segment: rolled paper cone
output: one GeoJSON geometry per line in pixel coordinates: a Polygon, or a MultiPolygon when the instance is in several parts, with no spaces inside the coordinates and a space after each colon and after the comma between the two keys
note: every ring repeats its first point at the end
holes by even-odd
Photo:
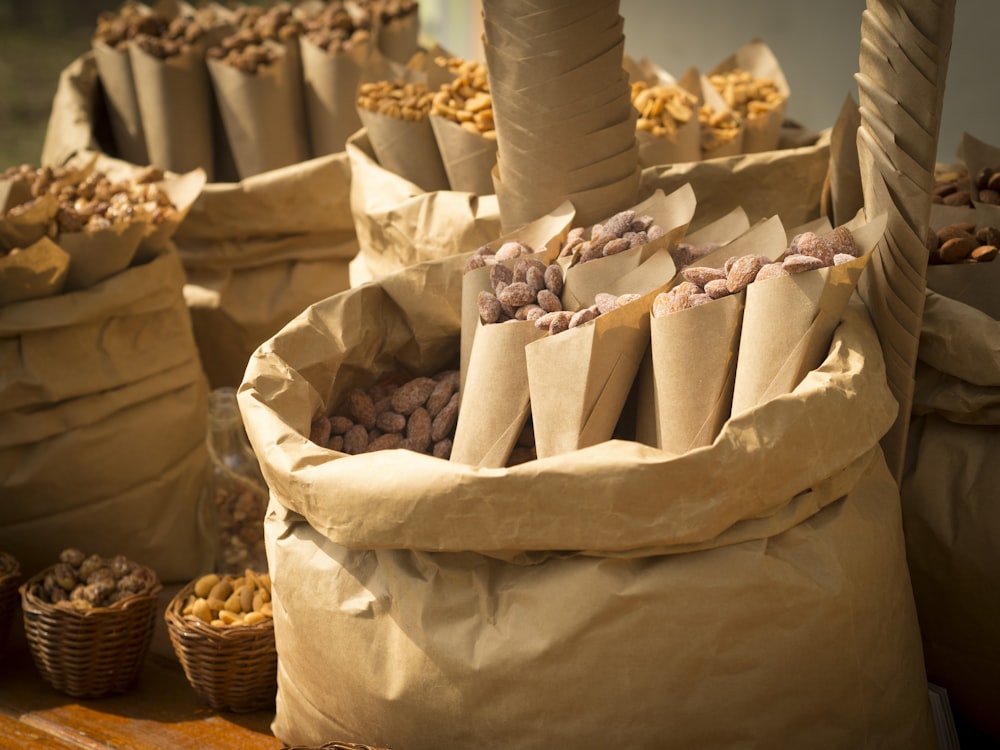
{"type": "Polygon", "coordinates": [[[506,94],[501,94],[499,102],[495,92],[493,98],[494,121],[499,140],[515,140],[526,144],[534,142],[542,145],[559,140],[567,135],[585,135],[617,124],[631,117],[632,107],[627,83],[622,79],[618,83],[569,106],[550,109],[541,108],[534,103],[515,98],[506,98],[506,94]]]}
{"type": "Polygon", "coordinates": [[[358,43],[349,50],[330,54],[304,36],[300,43],[305,103],[307,114],[311,156],[315,157],[344,151],[347,138],[361,128],[361,121],[356,108],[357,91],[365,64],[370,52],[371,41],[358,43]]]}
{"type": "Polygon", "coordinates": [[[679,455],[693,449],[711,444],[730,415],[745,296],[745,291],[706,304],[651,319],[650,348],[653,379],[653,405],[655,432],[655,447],[679,455]]]}
{"type": "Polygon", "coordinates": [[[749,219],[745,211],[740,205],[724,214],[704,223],[704,218],[696,214],[692,221],[690,231],[684,235],[683,241],[697,246],[709,243],[720,246],[726,245],[750,229],[749,219]]]}
{"type": "MultiPolygon", "coordinates": [[[[545,179],[547,175],[566,174],[614,159],[633,159],[631,166],[638,164],[638,150],[633,154],[629,153],[636,144],[634,116],[629,119],[587,135],[577,136],[567,133],[563,142],[552,141],[547,151],[542,144],[528,143],[523,149],[518,138],[508,137],[500,147],[501,161],[501,175],[506,181],[508,168],[519,170],[530,179],[545,179]],[[540,173],[540,167],[545,167],[546,173],[540,173]]],[[[600,184],[599,180],[591,184],[600,184]]]]}
{"type": "Polygon", "coordinates": [[[137,263],[145,262],[158,255],[172,238],[186,217],[191,207],[200,195],[207,182],[207,175],[203,169],[198,168],[182,175],[168,175],[159,185],[167,195],[175,208],[174,214],[170,219],[157,224],[151,222],[147,225],[146,232],[136,252],[132,262],[137,263]]]}
{"type": "Polygon", "coordinates": [[[529,321],[518,321],[510,323],[479,325],[473,341],[465,383],[466,391],[477,395],[475,399],[465,399],[459,412],[450,460],[482,467],[504,467],[530,413],[528,379],[525,361],[525,346],[546,334],[529,321]],[[504,377],[496,377],[500,371],[504,377]]]}
{"type": "Polygon", "coordinates": [[[577,210],[579,221],[592,224],[600,219],[604,215],[608,215],[609,209],[613,212],[626,208],[636,202],[641,174],[641,169],[637,166],[632,175],[616,181],[610,184],[572,193],[567,196],[577,210]]]}
{"type": "Polygon", "coordinates": [[[753,283],[747,288],[731,413],[735,416],[776,397],[791,392],[808,372],[820,364],[829,345],[829,339],[840,320],[875,247],[885,231],[887,217],[883,214],[853,232],[856,243],[862,255],[849,263],[753,283]]]}
{"type": "MultiPolygon", "coordinates": [[[[569,201],[565,201],[550,213],[520,228],[516,232],[502,235],[486,244],[495,251],[508,241],[518,241],[537,252],[531,256],[546,263],[555,256],[570,227],[575,211],[569,201]]],[[[483,291],[495,291],[490,279],[490,266],[484,266],[463,273],[461,338],[460,347],[460,374],[464,392],[464,386],[473,339],[480,326],[478,306],[478,292],[483,291]]],[[[515,260],[506,262],[510,266],[517,264],[515,260]]]]}
{"type": "Polygon", "coordinates": [[[31,245],[14,253],[0,256],[0,307],[19,302],[51,296],[61,293],[65,287],[71,258],[64,250],[46,237],[44,237],[31,245]]]}
{"type": "Polygon", "coordinates": [[[60,233],[57,244],[71,257],[65,288],[67,292],[89,288],[129,267],[147,229],[146,221],[136,221],[100,230],[68,233],[60,233]]]}
{"type": "Polygon", "coordinates": [[[779,62],[767,44],[759,40],[755,40],[742,47],[710,71],[709,75],[740,69],[748,72],[756,79],[766,78],[773,82],[781,97],[781,103],[769,112],[744,117],[746,132],[744,136],[743,149],[745,153],[755,153],[777,149],[780,140],[781,128],[790,93],[790,89],[779,62]]]}
{"type": "Polygon", "coordinates": [[[701,157],[700,124],[695,111],[687,123],[679,126],[674,134],[655,135],[647,131],[637,130],[636,135],[639,152],[639,165],[644,168],[651,166],[698,161],[701,157]]]}
{"type": "Polygon", "coordinates": [[[486,0],[483,4],[484,19],[492,21],[497,26],[529,36],[557,31],[595,14],[604,14],[610,20],[619,14],[621,4],[616,0],[582,0],[578,3],[568,3],[540,8],[523,3],[511,2],[502,2],[496,3],[486,0]]]}
{"type": "Polygon", "coordinates": [[[259,68],[255,74],[246,73],[216,59],[208,58],[207,62],[229,143],[241,179],[301,162],[309,158],[309,149],[306,131],[300,66],[294,64],[286,46],[274,45],[279,55],[275,63],[259,68]]]}
{"type": "Polygon", "coordinates": [[[894,141],[913,156],[919,154],[932,147],[933,139],[930,133],[926,130],[903,109],[895,98],[887,92],[877,87],[869,77],[861,74],[855,74],[855,79],[858,85],[860,106],[871,112],[876,112],[894,134],[894,141]]]}
{"type": "Polygon", "coordinates": [[[108,113],[117,155],[133,164],[142,165],[150,164],[144,136],[143,125],[128,51],[115,50],[102,41],[95,40],[92,45],[108,113]]]}
{"type": "Polygon", "coordinates": [[[131,41],[128,52],[136,87],[136,94],[142,118],[144,136],[150,163],[165,170],[181,173],[201,168],[211,182],[214,174],[212,87],[205,61],[203,47],[197,44],[182,53],[163,60],[148,53],[131,41]]]}
{"type": "Polygon", "coordinates": [[[912,77],[916,80],[922,79],[930,83],[938,78],[938,64],[936,60],[921,51],[918,47],[912,46],[904,52],[894,31],[885,27],[877,15],[865,10],[862,14],[862,44],[876,48],[869,52],[878,51],[878,55],[886,59],[899,78],[907,79],[912,77]]]}
{"type": "Polygon", "coordinates": [[[420,26],[419,12],[415,9],[404,16],[398,16],[376,25],[375,37],[378,48],[385,57],[400,63],[407,63],[419,49],[418,39],[420,26]]]}
{"type": "Polygon", "coordinates": [[[649,341],[649,311],[653,292],[613,311],[599,316],[590,322],[554,335],[547,335],[525,346],[527,374],[537,455],[540,459],[594,445],[611,439],[624,407],[649,341]]]}
{"type": "MultiPolygon", "coordinates": [[[[702,135],[702,159],[708,159],[719,158],[737,155],[744,153],[743,141],[745,128],[743,127],[741,118],[737,114],[736,118],[740,124],[738,132],[731,140],[714,143],[710,137],[710,131],[703,123],[700,127],[702,135]],[[706,137],[713,147],[706,147],[706,137]]],[[[700,86],[698,94],[701,102],[710,107],[717,113],[727,113],[731,111],[723,98],[713,87],[706,76],[699,76],[700,86]]]]}
{"type": "Polygon", "coordinates": [[[540,32],[532,29],[529,33],[522,33],[498,26],[490,19],[483,19],[484,31],[484,44],[502,50],[511,58],[522,58],[537,54],[540,49],[562,49],[571,45],[581,39],[590,39],[618,28],[620,34],[624,30],[623,19],[620,15],[609,24],[609,15],[604,12],[599,12],[575,22],[568,26],[549,32],[540,32]]]}
{"type": "MultiPolygon", "coordinates": [[[[900,101],[896,99],[896,106],[906,114],[922,132],[929,133],[934,125],[928,118],[932,116],[922,108],[914,106],[914,102],[927,101],[927,97],[933,97],[936,92],[934,85],[929,81],[913,66],[901,61],[892,60],[886,56],[884,49],[877,46],[869,39],[862,39],[860,46],[860,57],[864,62],[864,68],[871,87],[884,93],[900,91],[901,82],[905,81],[907,86],[914,92],[912,100],[907,94],[908,107],[904,107],[900,101]]],[[[884,116],[888,118],[888,112],[884,116]]]]}
{"type": "Polygon", "coordinates": [[[586,94],[601,91],[621,80],[624,76],[621,64],[624,42],[624,38],[613,47],[589,61],[562,75],[547,79],[542,78],[529,85],[516,87],[509,86],[500,78],[490,75],[490,83],[495,109],[505,93],[514,92],[521,97],[526,97],[528,101],[543,103],[545,107],[550,108],[568,104],[586,94]]]}
{"type": "Polygon", "coordinates": [[[477,195],[493,194],[493,186],[490,172],[496,163],[497,145],[496,139],[484,137],[481,133],[471,132],[452,120],[432,114],[429,118],[448,180],[449,188],[454,191],[473,193],[477,195]]]}
{"type": "Polygon", "coordinates": [[[875,113],[865,107],[859,107],[859,115],[862,122],[875,138],[884,154],[901,174],[929,193],[933,189],[934,175],[912,157],[910,152],[904,149],[898,144],[890,127],[875,113]]]}
{"type": "Polygon", "coordinates": [[[8,248],[25,248],[35,243],[47,234],[51,223],[57,215],[59,204],[57,196],[51,193],[47,193],[29,204],[25,204],[23,196],[9,201],[10,205],[5,213],[0,213],[0,245],[4,245],[8,248]],[[14,207],[18,210],[11,211],[14,207]]]}
{"type": "Polygon", "coordinates": [[[431,192],[449,189],[448,178],[431,124],[427,117],[419,121],[410,121],[370,111],[359,109],[358,113],[367,132],[378,162],[381,166],[414,184],[426,192],[431,192]]]}
{"type": "Polygon", "coordinates": [[[597,162],[569,171],[562,171],[537,162],[534,167],[528,166],[527,171],[520,171],[509,166],[505,159],[499,166],[500,174],[505,183],[511,186],[519,185],[524,192],[539,195],[546,195],[553,193],[560,195],[572,194],[615,182],[630,177],[638,165],[638,145],[634,140],[626,150],[597,162]]]}
{"type": "Polygon", "coordinates": [[[975,179],[976,174],[984,167],[995,168],[1000,167],[1000,147],[986,142],[974,136],[967,132],[963,132],[956,150],[958,158],[968,171],[971,179],[975,179]]]}

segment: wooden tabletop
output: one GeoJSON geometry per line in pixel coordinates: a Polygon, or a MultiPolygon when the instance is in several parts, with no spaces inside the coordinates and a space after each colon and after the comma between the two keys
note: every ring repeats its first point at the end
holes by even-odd
{"type": "Polygon", "coordinates": [[[170,599],[180,587],[165,587],[161,595],[156,631],[139,679],[133,688],[122,695],[92,700],[82,700],[59,693],[45,683],[34,666],[24,634],[19,609],[9,636],[0,647],[0,748],[48,749],[129,750],[278,750],[286,746],[269,732],[274,710],[246,713],[219,713],[205,704],[190,687],[170,644],[162,614],[170,599]]]}

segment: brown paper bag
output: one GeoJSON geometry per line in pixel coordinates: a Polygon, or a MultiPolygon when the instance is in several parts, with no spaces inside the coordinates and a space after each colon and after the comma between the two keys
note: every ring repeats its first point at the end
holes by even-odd
{"type": "Polygon", "coordinates": [[[0,546],[16,555],[26,570],[38,570],[56,560],[61,549],[76,547],[104,555],[124,554],[153,567],[164,581],[184,582],[212,567],[214,544],[200,492],[209,467],[206,448],[207,390],[191,331],[190,318],[182,296],[183,270],[175,252],[163,251],[148,263],[126,270],[84,290],[0,307],[0,367],[6,374],[0,393],[0,514],[0,546]]]}
{"type": "Polygon", "coordinates": [[[23,249],[19,248],[5,254],[0,254],[0,307],[18,302],[61,294],[65,287],[70,260],[69,255],[56,244],[44,236],[43,238],[23,249]]]}
{"type": "Polygon", "coordinates": [[[383,276],[419,262],[466,253],[501,236],[499,212],[496,196],[450,191],[423,192],[419,187],[380,165],[376,159],[367,131],[361,130],[349,139],[346,148],[351,170],[350,204],[359,247],[357,257],[351,268],[352,285],[383,276]]]}
{"type": "Polygon", "coordinates": [[[461,258],[418,265],[313,305],[254,354],[239,393],[240,407],[273,496],[266,527],[279,656],[277,713],[271,730],[287,744],[317,744],[332,736],[414,750],[466,746],[537,748],[539,715],[545,716],[545,742],[561,748],[660,747],[667,735],[684,747],[727,748],[747,740],[780,747],[854,747],[864,743],[923,749],[934,745],[918,631],[903,549],[898,492],[876,445],[896,410],[884,381],[877,340],[863,314],[849,311],[822,365],[791,393],[729,422],[714,446],[677,457],[622,439],[508,469],[480,469],[399,449],[342,457],[308,441],[310,422],[359,371],[372,379],[393,371],[431,372],[454,357],[458,341],[461,258]],[[710,694],[691,690],[691,674],[713,674],[710,694]],[[355,669],[358,653],[394,655],[355,669]],[[815,448],[809,461],[789,462],[804,444],[815,448]],[[688,707],[682,712],[663,711],[665,703],[688,707]],[[717,720],[720,700],[726,705],[726,722],[717,720]],[[351,323],[360,318],[372,322],[366,331],[351,323]],[[664,638],[686,648],[662,649],[664,638]]]}
{"type": "Polygon", "coordinates": [[[901,485],[902,506],[908,558],[921,628],[928,674],[932,680],[946,688],[957,715],[990,737],[1000,738],[1000,722],[994,709],[1000,700],[997,677],[1000,672],[1000,652],[995,635],[997,613],[997,545],[998,511],[994,493],[999,479],[996,457],[1000,444],[1000,324],[994,319],[956,300],[929,291],[923,319],[906,464],[901,485]]]}
{"type": "Polygon", "coordinates": [[[829,338],[854,291],[873,250],[885,232],[886,218],[883,214],[851,229],[860,255],[852,262],[751,284],[747,289],[734,386],[732,414],[737,415],[781,394],[790,392],[805,373],[814,368],[829,344],[829,338]]]}

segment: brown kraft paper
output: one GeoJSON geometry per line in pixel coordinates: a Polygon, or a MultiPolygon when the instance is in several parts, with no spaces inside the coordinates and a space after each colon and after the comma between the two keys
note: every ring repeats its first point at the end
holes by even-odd
{"type": "Polygon", "coordinates": [[[91,46],[105,100],[118,156],[136,165],[145,165],[150,163],[130,59],[129,52],[115,50],[103,42],[95,40],[91,46]]]}
{"type": "Polygon", "coordinates": [[[347,139],[362,126],[356,107],[357,89],[361,81],[362,72],[370,54],[371,39],[362,44],[356,42],[349,51],[339,51],[332,55],[305,37],[301,37],[300,42],[305,103],[307,113],[311,155],[315,157],[343,151],[347,139]]]}
{"type": "Polygon", "coordinates": [[[47,237],[43,238],[25,248],[18,248],[4,255],[0,253],[0,306],[56,295],[62,292],[65,287],[70,258],[66,252],[47,237]]]}

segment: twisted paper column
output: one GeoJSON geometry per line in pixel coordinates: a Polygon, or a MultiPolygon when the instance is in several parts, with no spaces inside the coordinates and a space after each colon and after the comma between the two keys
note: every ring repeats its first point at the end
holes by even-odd
{"type": "Polygon", "coordinates": [[[942,107],[954,21],[955,0],[868,0],[862,19],[858,83],[861,120],[857,138],[865,210],[870,218],[884,212],[888,218],[886,231],[859,286],[879,336],[885,356],[888,384],[900,406],[895,424],[881,441],[889,467],[900,481],[914,388],[914,375],[925,296],[928,251],[925,244],[928,229],[942,107]]]}

